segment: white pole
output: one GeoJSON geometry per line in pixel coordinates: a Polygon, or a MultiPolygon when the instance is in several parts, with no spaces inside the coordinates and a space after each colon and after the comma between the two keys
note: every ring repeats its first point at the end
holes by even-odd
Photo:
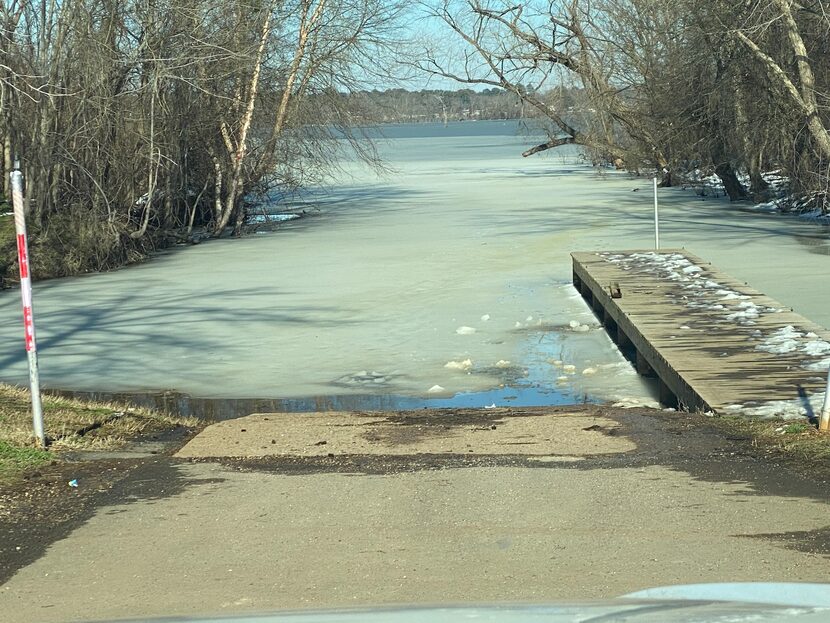
{"type": "Polygon", "coordinates": [[[828,369],[828,373],[824,399],[819,422],[819,430],[826,431],[830,431],[830,369],[828,369]]]}
{"type": "Polygon", "coordinates": [[[36,345],[35,328],[33,315],[31,281],[23,197],[23,176],[17,165],[11,175],[12,197],[17,243],[21,292],[24,324],[25,344],[28,358],[34,433],[41,447],[45,447],[46,443],[44,430],[36,345]]]}
{"type": "Polygon", "coordinates": [[[659,224],[658,201],[658,183],[656,175],[653,179],[654,212],[654,225],[655,245],[655,249],[659,250],[660,247],[659,242],[659,224]]]}

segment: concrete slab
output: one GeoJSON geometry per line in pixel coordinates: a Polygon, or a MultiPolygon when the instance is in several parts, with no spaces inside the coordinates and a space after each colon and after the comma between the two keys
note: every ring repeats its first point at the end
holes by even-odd
{"type": "Polygon", "coordinates": [[[478,412],[472,421],[464,411],[443,412],[399,412],[353,413],[340,412],[256,414],[210,425],[176,454],[181,458],[234,456],[239,457],[361,455],[459,454],[468,453],[500,455],[576,456],[626,452],[636,447],[626,438],[612,436],[618,425],[611,419],[586,414],[549,410],[492,409],[478,412]]]}

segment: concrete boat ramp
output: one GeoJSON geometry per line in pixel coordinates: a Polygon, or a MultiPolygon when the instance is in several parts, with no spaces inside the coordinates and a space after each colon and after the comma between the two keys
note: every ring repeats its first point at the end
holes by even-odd
{"type": "Polygon", "coordinates": [[[830,333],[779,302],[724,273],[702,259],[681,248],[657,251],[573,252],[573,284],[591,306],[619,347],[636,365],[640,373],[658,378],[661,403],[687,410],[719,413],[741,412],[762,416],[800,417],[817,415],[830,361],[830,333]]]}
{"type": "Polygon", "coordinates": [[[230,456],[251,458],[286,457],[302,458],[356,456],[410,457],[417,455],[440,457],[464,455],[487,456],[520,456],[531,462],[571,462],[588,456],[631,451],[636,446],[624,438],[614,436],[617,423],[575,406],[573,412],[567,408],[511,408],[393,412],[333,412],[252,414],[245,417],[212,424],[182,448],[175,456],[186,459],[230,456]]]}

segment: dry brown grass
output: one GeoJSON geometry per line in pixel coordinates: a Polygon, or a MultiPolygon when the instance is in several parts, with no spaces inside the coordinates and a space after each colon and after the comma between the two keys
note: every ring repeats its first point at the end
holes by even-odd
{"type": "Polygon", "coordinates": [[[818,431],[815,426],[804,420],[789,421],[732,417],[716,417],[711,420],[717,428],[731,434],[737,434],[747,437],[753,446],[768,453],[774,453],[806,464],[824,466],[830,469],[830,433],[818,431]]]}
{"type": "Polygon", "coordinates": [[[180,426],[196,427],[199,421],[195,418],[180,417],[117,403],[103,403],[43,395],[43,405],[46,434],[52,441],[49,452],[39,452],[32,428],[30,395],[28,390],[0,383],[0,481],[16,476],[20,471],[46,461],[58,458],[62,450],[97,450],[117,448],[138,435],[180,426]]]}

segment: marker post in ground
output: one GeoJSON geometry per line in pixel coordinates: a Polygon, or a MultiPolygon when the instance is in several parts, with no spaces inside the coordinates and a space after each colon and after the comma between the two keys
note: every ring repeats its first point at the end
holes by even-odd
{"type": "Polygon", "coordinates": [[[23,314],[25,343],[28,358],[34,433],[41,448],[46,446],[39,381],[35,328],[33,314],[31,281],[23,197],[23,176],[17,165],[11,175],[12,198],[16,235],[23,314]]]}
{"type": "Polygon", "coordinates": [[[655,247],[656,251],[660,249],[659,241],[659,224],[658,201],[658,183],[656,175],[653,179],[653,188],[654,210],[654,225],[655,247]]]}

